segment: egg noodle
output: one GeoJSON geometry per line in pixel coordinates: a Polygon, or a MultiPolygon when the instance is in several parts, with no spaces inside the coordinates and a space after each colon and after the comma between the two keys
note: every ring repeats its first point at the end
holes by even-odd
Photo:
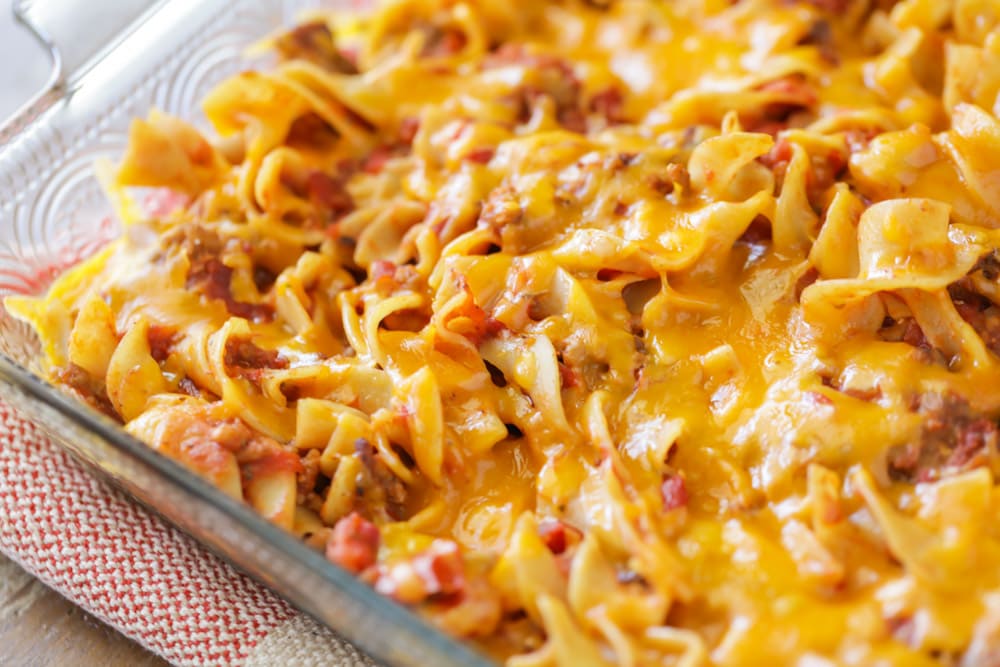
{"type": "Polygon", "coordinates": [[[302,538],[381,591],[515,667],[642,665],[1000,665],[1000,455],[997,421],[1000,410],[1000,1],[994,0],[590,0],[396,0],[365,13],[322,12],[269,41],[278,62],[222,82],[203,102],[214,139],[162,112],[134,122],[122,163],[102,172],[124,225],[123,237],[58,279],[46,297],[8,297],[6,307],[38,330],[51,380],[124,424],[125,429],[302,538]]]}

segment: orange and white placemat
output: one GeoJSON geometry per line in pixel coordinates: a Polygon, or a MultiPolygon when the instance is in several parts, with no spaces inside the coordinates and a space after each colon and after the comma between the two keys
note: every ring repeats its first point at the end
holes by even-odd
{"type": "Polygon", "coordinates": [[[39,430],[0,403],[0,551],[74,603],[175,665],[230,666],[372,667],[373,663],[351,646],[166,523],[91,474],[39,430]]]}

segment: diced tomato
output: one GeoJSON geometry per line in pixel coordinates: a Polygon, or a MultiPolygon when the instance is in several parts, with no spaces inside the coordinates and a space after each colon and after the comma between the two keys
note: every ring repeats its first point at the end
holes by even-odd
{"type": "Polygon", "coordinates": [[[541,539],[551,552],[556,555],[562,554],[571,546],[579,542],[582,538],[582,533],[576,528],[557,519],[550,519],[541,521],[538,528],[541,539]]]}
{"type": "Polygon", "coordinates": [[[668,511],[681,508],[686,506],[688,501],[688,495],[684,478],[678,474],[669,474],[665,476],[661,486],[661,493],[663,500],[664,509],[668,511]]]}
{"type": "Polygon", "coordinates": [[[386,145],[382,145],[377,147],[369,154],[362,167],[363,171],[369,174],[377,174],[381,172],[386,164],[393,156],[394,150],[392,146],[386,145]]]}
{"type": "Polygon", "coordinates": [[[380,535],[378,527],[355,512],[337,521],[326,545],[326,557],[332,562],[355,574],[359,574],[375,564],[380,542],[380,535]]]}
{"type": "Polygon", "coordinates": [[[420,127],[420,122],[418,118],[412,117],[406,117],[401,120],[398,132],[400,141],[407,145],[411,145],[420,127]]]}
{"type": "Polygon", "coordinates": [[[321,171],[314,171],[308,177],[306,183],[306,193],[309,200],[317,205],[328,209],[336,218],[353,210],[354,206],[353,200],[345,188],[343,182],[321,171]]]}
{"type": "Polygon", "coordinates": [[[488,164],[493,157],[495,152],[493,148],[478,148],[473,150],[464,157],[466,161],[478,164],[488,164]]]}

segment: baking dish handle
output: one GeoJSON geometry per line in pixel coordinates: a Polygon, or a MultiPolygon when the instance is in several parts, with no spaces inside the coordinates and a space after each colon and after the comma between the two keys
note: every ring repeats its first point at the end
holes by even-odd
{"type": "Polygon", "coordinates": [[[13,9],[15,17],[35,34],[50,52],[53,67],[46,93],[66,86],[98,60],[137,24],[157,2],[152,0],[14,0],[13,9]]]}

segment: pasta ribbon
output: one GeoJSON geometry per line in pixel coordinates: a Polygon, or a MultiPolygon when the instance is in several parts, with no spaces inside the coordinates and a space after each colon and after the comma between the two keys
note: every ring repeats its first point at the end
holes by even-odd
{"type": "Polygon", "coordinates": [[[361,11],[320,8],[261,42],[271,62],[227,78],[204,98],[205,128],[157,111],[134,121],[120,161],[98,164],[98,176],[125,227],[122,237],[57,277],[46,269],[3,304],[38,335],[39,371],[58,386],[384,594],[512,667],[994,665],[1000,643],[1000,533],[996,529],[1000,441],[1000,0],[387,0],[361,11]]]}

